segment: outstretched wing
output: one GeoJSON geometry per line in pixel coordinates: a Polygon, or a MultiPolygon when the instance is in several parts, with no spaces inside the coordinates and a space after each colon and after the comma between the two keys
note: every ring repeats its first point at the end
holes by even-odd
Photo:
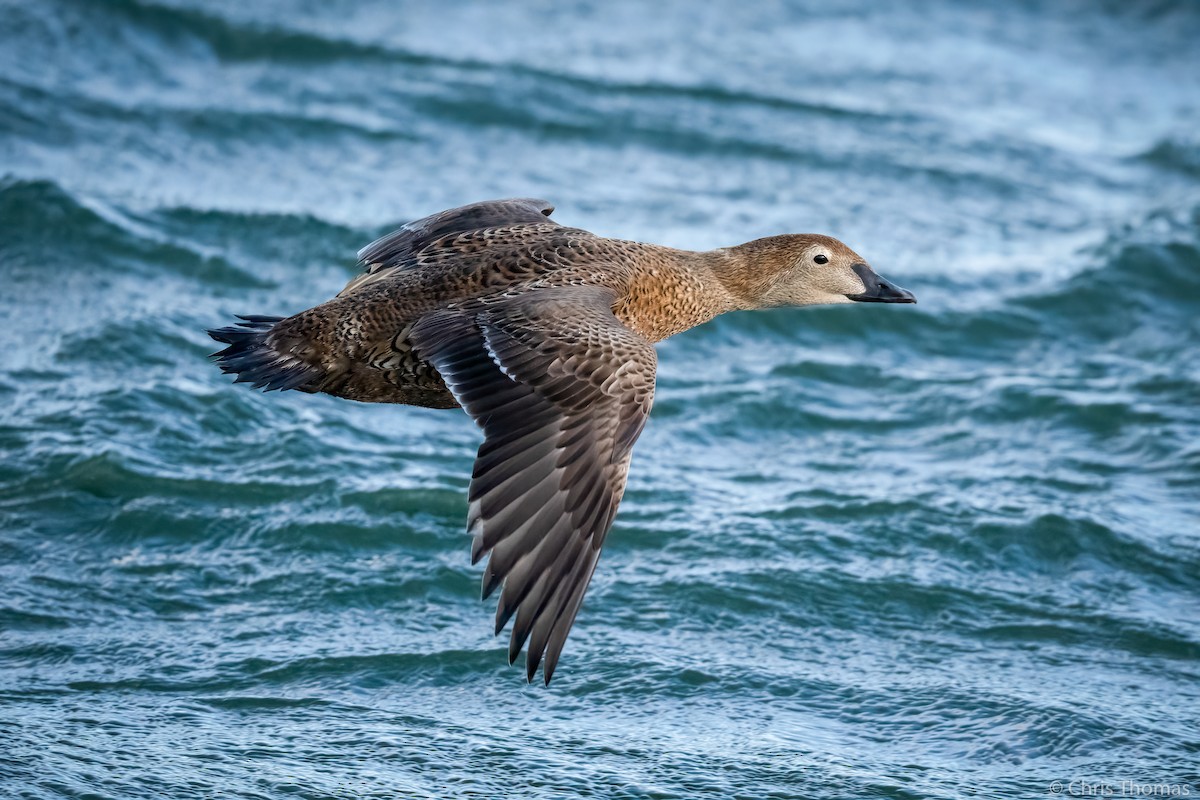
{"type": "Polygon", "coordinates": [[[361,249],[357,256],[365,266],[365,271],[350,281],[340,294],[344,295],[378,279],[381,273],[413,262],[413,256],[440,238],[453,234],[483,229],[523,224],[555,224],[547,219],[555,207],[542,199],[518,198],[480,202],[448,210],[408,223],[361,249]]]}
{"type": "Polygon", "coordinates": [[[619,322],[610,309],[616,294],[599,286],[542,288],[518,296],[487,298],[459,308],[438,310],[421,318],[409,336],[419,354],[435,366],[458,401],[484,431],[485,439],[478,452],[469,492],[473,563],[487,552],[491,553],[483,578],[484,598],[502,585],[496,616],[497,634],[515,613],[508,653],[511,664],[528,638],[527,677],[531,681],[545,653],[544,678],[548,685],[624,491],[632,447],[643,428],[652,405],[656,365],[654,346],[619,322]]]}

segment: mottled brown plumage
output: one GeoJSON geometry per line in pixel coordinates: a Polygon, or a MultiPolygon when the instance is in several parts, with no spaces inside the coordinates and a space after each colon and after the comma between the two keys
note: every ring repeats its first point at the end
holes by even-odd
{"type": "Polygon", "coordinates": [[[912,295],[881,280],[860,257],[835,239],[817,235],[777,236],[710,252],[693,252],[600,237],[550,221],[551,205],[539,200],[503,200],[452,209],[407,225],[359,252],[367,268],[330,301],[288,318],[244,317],[238,326],[209,332],[228,347],[215,355],[223,369],[260,388],[322,392],[354,400],[447,408],[461,405],[484,431],[469,490],[473,562],[490,552],[483,580],[485,598],[499,587],[496,633],[515,615],[509,650],[510,664],[528,639],[527,676],[531,681],[544,654],[543,678],[549,683],[624,490],[632,448],[646,421],[653,401],[656,359],[653,343],[731,310],[850,301],[913,302],[912,295]]]}

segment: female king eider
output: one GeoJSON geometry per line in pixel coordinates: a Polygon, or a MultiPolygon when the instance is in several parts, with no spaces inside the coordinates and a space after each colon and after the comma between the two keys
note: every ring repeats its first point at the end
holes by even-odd
{"type": "Polygon", "coordinates": [[[914,295],[880,278],[859,255],[834,238],[809,234],[775,236],[703,253],[599,237],[549,220],[553,207],[540,200],[514,199],[472,204],[411,223],[360,251],[366,270],[331,301],[286,318],[253,316],[209,334],[227,347],[214,355],[223,370],[258,388],[320,392],[354,400],[464,409],[485,432],[470,482],[468,526],[473,535],[472,563],[491,553],[483,577],[483,597],[501,587],[496,617],[497,635],[515,613],[509,648],[510,664],[528,639],[526,673],[531,682],[544,655],[543,680],[550,681],[624,491],[632,447],[647,420],[654,396],[656,355],[653,344],[729,311],[848,302],[915,303],[914,295]]]}

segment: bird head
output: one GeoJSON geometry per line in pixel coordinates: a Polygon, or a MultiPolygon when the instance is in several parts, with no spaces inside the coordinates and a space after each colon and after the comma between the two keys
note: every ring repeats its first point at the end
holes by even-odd
{"type": "Polygon", "coordinates": [[[916,303],[914,295],[878,275],[863,258],[837,239],[817,234],[796,234],[757,240],[733,249],[744,256],[739,285],[732,288],[753,307],[760,308],[858,302],[899,303],[916,303]]]}

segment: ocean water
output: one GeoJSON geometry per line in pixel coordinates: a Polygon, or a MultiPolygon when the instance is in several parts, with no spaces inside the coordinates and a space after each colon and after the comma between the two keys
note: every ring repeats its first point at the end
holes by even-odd
{"type": "Polygon", "coordinates": [[[7,798],[954,798],[1200,794],[1200,6],[1192,2],[841,3],[375,3],[194,0],[0,2],[0,796],[7,798]],[[248,391],[216,371],[204,331],[239,313],[289,314],[330,298],[355,271],[355,250],[400,223],[454,205],[505,195],[547,198],[558,220],[603,234],[701,250],[788,231],[835,234],[920,298],[918,306],[847,306],[731,315],[661,344],[657,405],[635,453],[628,493],[552,686],[528,685],[507,659],[468,557],[465,490],[479,434],[464,414],[248,391]]]}

